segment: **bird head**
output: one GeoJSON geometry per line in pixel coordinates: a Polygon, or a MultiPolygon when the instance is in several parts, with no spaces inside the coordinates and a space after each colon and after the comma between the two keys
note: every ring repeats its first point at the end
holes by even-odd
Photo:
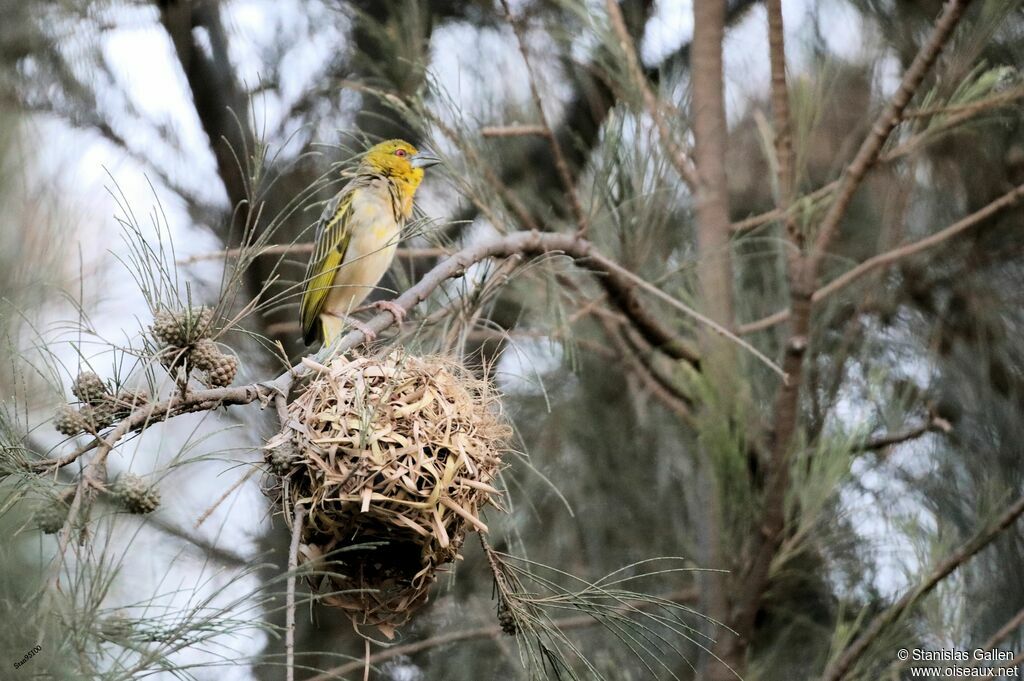
{"type": "Polygon", "coordinates": [[[376,175],[381,175],[392,180],[411,193],[416,191],[424,176],[424,169],[441,162],[435,155],[419,152],[409,143],[399,139],[393,139],[379,143],[368,150],[361,162],[360,170],[376,175]]]}

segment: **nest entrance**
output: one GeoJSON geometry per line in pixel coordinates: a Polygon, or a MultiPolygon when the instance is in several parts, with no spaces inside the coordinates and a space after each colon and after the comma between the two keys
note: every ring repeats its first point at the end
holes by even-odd
{"type": "Polygon", "coordinates": [[[445,358],[404,356],[394,352],[382,358],[335,359],[289,407],[289,423],[268,444],[268,457],[281,476],[273,489],[283,508],[301,504],[308,510],[302,531],[300,559],[317,561],[316,568],[330,574],[316,578],[325,603],[342,609],[358,624],[378,625],[386,635],[403,623],[426,601],[437,571],[456,559],[467,531],[487,531],[479,513],[489,503],[495,503],[499,492],[492,485],[511,434],[498,409],[497,398],[488,384],[445,358]]]}

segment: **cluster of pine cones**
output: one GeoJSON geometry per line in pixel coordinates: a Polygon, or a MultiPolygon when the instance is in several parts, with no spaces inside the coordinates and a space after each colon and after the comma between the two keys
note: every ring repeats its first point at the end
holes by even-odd
{"type": "MultiPolygon", "coordinates": [[[[131,473],[122,473],[108,489],[108,493],[114,503],[127,512],[134,514],[147,514],[157,509],[161,500],[159,492],[155,486],[148,485],[143,478],[131,473]]],[[[70,506],[65,495],[54,494],[50,502],[39,507],[34,516],[36,527],[45,534],[57,534],[68,520],[70,506]]]]}
{"type": "Polygon", "coordinates": [[[192,367],[204,373],[201,380],[209,387],[226,387],[232,383],[238,371],[238,361],[236,357],[222,352],[211,338],[213,327],[213,311],[208,307],[193,307],[177,312],[162,310],[156,313],[151,330],[152,336],[160,347],[161,361],[170,372],[180,367],[187,374],[192,367]]]}
{"type": "Polygon", "coordinates": [[[82,371],[72,384],[72,392],[82,405],[77,408],[64,404],[55,415],[54,426],[63,435],[72,436],[85,432],[96,432],[112,425],[119,420],[127,416],[134,410],[148,401],[148,396],[144,393],[125,390],[113,393],[99,376],[91,371],[82,371]]]}

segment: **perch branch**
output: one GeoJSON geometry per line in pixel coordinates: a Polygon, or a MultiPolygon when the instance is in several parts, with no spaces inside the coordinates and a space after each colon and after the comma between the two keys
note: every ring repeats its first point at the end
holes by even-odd
{"type": "MultiPolygon", "coordinates": [[[[677,304],[682,304],[599,253],[591,243],[572,234],[520,231],[466,247],[440,262],[416,284],[391,301],[407,312],[423,301],[439,286],[448,279],[462,275],[471,265],[489,258],[503,258],[518,254],[531,257],[561,252],[594,272],[611,300],[649,343],[674,359],[681,359],[698,367],[699,361],[697,354],[688,341],[677,336],[642,306],[636,294],[637,289],[652,290],[677,304]]],[[[383,311],[365,323],[368,328],[378,334],[393,324],[395,317],[388,311],[383,311]]],[[[353,330],[339,340],[339,348],[346,349],[366,340],[361,330],[353,330]]]]}
{"type": "MultiPolygon", "coordinates": [[[[678,337],[642,306],[637,296],[637,289],[647,291],[743,346],[777,370],[771,362],[750,345],[621,266],[600,254],[591,243],[573,234],[542,233],[532,231],[514,233],[464,248],[439,263],[417,283],[391,302],[407,312],[423,301],[446,280],[462,275],[473,264],[492,257],[535,256],[562,253],[593,272],[609,297],[645,341],[674,359],[684,360],[699,368],[699,359],[687,341],[678,337]]],[[[258,401],[265,406],[290,391],[294,381],[310,370],[302,361],[272,381],[232,387],[197,390],[139,407],[116,425],[106,437],[97,437],[66,455],[29,463],[31,470],[42,471],[71,464],[88,452],[98,449],[98,453],[83,472],[83,483],[93,487],[100,485],[94,473],[101,472],[106,457],[125,435],[143,430],[151,424],[184,414],[212,410],[222,406],[251,404],[258,401]]],[[[362,330],[354,330],[341,337],[328,350],[332,353],[344,352],[367,340],[362,330]]],[[[365,326],[373,332],[380,333],[395,323],[393,313],[385,310],[370,319],[365,326]]],[[[81,502],[81,488],[71,506],[76,514],[81,502]]]]}
{"type": "Polygon", "coordinates": [[[823,673],[821,681],[840,681],[848,676],[861,657],[886,629],[923,597],[929,593],[947,577],[988,545],[1003,531],[1012,525],[1024,512],[1024,495],[1006,509],[994,524],[978,533],[937,566],[923,583],[906,594],[895,603],[875,617],[860,636],[855,639],[823,673]]]}

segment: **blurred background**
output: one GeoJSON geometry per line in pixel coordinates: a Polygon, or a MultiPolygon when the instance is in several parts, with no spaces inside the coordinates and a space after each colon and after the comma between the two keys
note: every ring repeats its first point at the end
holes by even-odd
{"type": "MultiPolygon", "coordinates": [[[[489,0],[217,1],[0,0],[0,302],[3,476],[0,492],[0,661],[3,678],[282,679],[283,582],[289,534],[260,491],[260,448],[277,426],[255,406],[180,417],[123,443],[109,465],[160,485],[162,507],[142,520],[96,505],[90,539],[54,588],[56,540],[35,530],[32,517],[73,480],[74,466],[52,475],[29,475],[17,462],[68,450],[49,420],[83,367],[117,383],[161,387],[139,341],[157,306],[192,301],[215,305],[242,366],[238,383],[272,379],[302,354],[297,301],[314,223],[354,155],[374,141],[400,136],[443,157],[416,197],[420,214],[377,298],[391,298],[457,247],[516,230],[571,231],[577,227],[576,197],[599,250],[681,301],[715,316],[699,292],[693,196],[675,172],[622,51],[633,49],[678,141],[690,145],[692,4],[685,0],[625,0],[619,5],[634,46],[618,41],[602,2],[566,0],[511,2],[519,37],[501,4],[489,0]],[[550,125],[552,139],[511,129],[523,125],[550,125]],[[17,672],[11,667],[38,643],[42,650],[17,672]],[[575,184],[567,190],[557,161],[562,160],[575,184]]],[[[627,332],[593,280],[556,257],[527,265],[482,264],[434,295],[398,334],[409,347],[456,354],[498,384],[521,451],[505,472],[509,514],[488,513],[494,547],[531,562],[537,594],[554,593],[544,625],[565,635],[549,654],[499,632],[490,570],[475,540],[396,644],[427,642],[379,658],[371,679],[716,678],[712,639],[729,637],[729,603],[742,584],[701,570],[722,570],[740,580],[762,509],[761,453],[773,436],[770,409],[779,377],[743,352],[726,391],[627,332]],[[580,587],[621,569],[646,609],[663,599],[694,610],[638,625],[589,618],[580,587]]],[[[1024,212],[1010,207],[936,247],[858,281],[828,301],[814,317],[783,541],[736,673],[746,680],[816,678],[854,637],[1024,492],[1024,212]]],[[[1016,0],[976,1],[852,205],[823,268],[829,279],[872,256],[936,232],[1023,183],[1024,13],[1016,0]]],[[[943,4],[937,0],[788,0],[783,2],[799,195],[809,195],[838,178],[929,32],[943,4]]],[[[776,206],[766,11],[761,1],[727,0],[724,63],[732,295],[737,329],[787,306],[786,243],[778,221],[758,218],[776,206]]],[[[901,647],[1024,650],[1024,530],[1014,524],[905,611],[866,652],[848,678],[910,678],[894,652],[901,647]]],[[[336,611],[303,601],[298,612],[296,679],[362,678],[363,641],[336,611]]],[[[786,329],[775,324],[743,335],[769,357],[779,359],[786,329]]],[[[700,335],[693,319],[650,298],[659,319],[683,338],[700,335]]]]}

